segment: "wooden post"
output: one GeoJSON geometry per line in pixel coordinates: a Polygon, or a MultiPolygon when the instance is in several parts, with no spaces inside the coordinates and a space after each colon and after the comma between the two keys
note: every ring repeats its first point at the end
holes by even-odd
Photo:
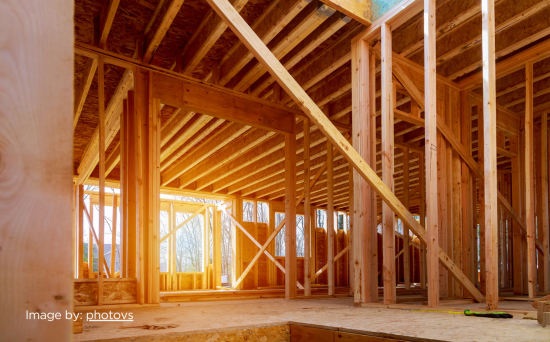
{"type": "MultiPolygon", "coordinates": [[[[254,232],[254,236],[257,241],[258,239],[258,235],[257,214],[257,201],[253,201],[253,216],[254,232]]],[[[258,287],[258,265],[257,261],[254,265],[253,269],[254,275],[254,288],[257,289],[258,287]]],[[[258,249],[254,248],[254,252],[256,253],[259,251],[259,247],[258,249]]]]}
{"type": "Polygon", "coordinates": [[[93,224],[93,220],[94,206],[90,198],[90,218],[88,236],[88,278],[94,278],[93,271],[93,250],[94,246],[93,233],[94,235],[93,228],[94,230],[93,224]]]}
{"type": "Polygon", "coordinates": [[[549,219],[549,207],[548,198],[549,198],[548,183],[548,113],[544,112],[542,116],[541,123],[541,183],[540,187],[542,192],[541,201],[542,210],[541,223],[542,234],[539,235],[542,239],[542,244],[546,252],[542,256],[542,262],[538,261],[543,270],[543,282],[544,286],[541,290],[544,292],[550,292],[550,259],[549,238],[550,234],[549,219]]]}
{"type": "MultiPolygon", "coordinates": [[[[275,223],[275,211],[274,207],[273,202],[269,202],[269,213],[268,232],[268,236],[271,236],[275,229],[276,228],[275,223]]],[[[268,282],[269,286],[276,286],[277,284],[276,266],[273,262],[269,261],[268,264],[268,282]]],[[[273,241],[267,249],[270,254],[275,255],[275,241],[273,241]]]]}
{"type": "Polygon", "coordinates": [[[424,0],[424,57],[425,79],[425,132],[426,166],[426,180],[427,230],[427,264],[428,286],[428,306],[433,307],[439,305],[439,269],[438,256],[439,252],[438,233],[437,190],[437,140],[436,109],[437,105],[436,94],[436,4],[435,0],[424,0]]]}
{"type": "Polygon", "coordinates": [[[310,188],[310,123],[309,118],[303,119],[304,144],[303,142],[304,150],[303,154],[304,164],[303,168],[304,172],[304,296],[311,296],[311,273],[310,269],[311,241],[311,232],[310,228],[311,224],[310,188]]]}
{"type": "MultiPolygon", "coordinates": [[[[484,153],[486,157],[484,161],[485,210],[485,230],[486,276],[486,297],[488,310],[494,310],[498,308],[498,273],[499,269],[498,264],[498,204],[497,193],[496,134],[497,119],[496,114],[496,77],[495,54],[495,23],[494,0],[482,0],[482,40],[483,62],[483,103],[484,123],[483,127],[484,139],[484,153]]],[[[478,129],[478,134],[482,133],[478,129]]]]}
{"type": "Polygon", "coordinates": [[[117,242],[116,238],[117,226],[118,203],[118,196],[115,194],[113,194],[112,205],[113,210],[112,217],[112,226],[111,257],[111,277],[115,278],[116,268],[116,259],[117,251],[116,253],[117,242]]]}
{"type": "Polygon", "coordinates": [[[525,191],[527,238],[527,266],[528,286],[527,284],[529,298],[535,298],[537,295],[536,272],[535,228],[535,210],[534,195],[533,172],[534,163],[533,160],[533,107],[533,66],[532,62],[526,62],[526,91],[525,130],[525,191]]]}
{"type": "MultiPolygon", "coordinates": [[[[242,289],[242,282],[235,288],[236,281],[240,277],[242,264],[241,260],[241,252],[240,250],[242,246],[240,239],[241,235],[237,226],[231,221],[231,241],[232,247],[231,270],[231,280],[232,288],[238,289],[242,289]]],[[[232,209],[231,207],[232,213],[238,221],[242,221],[242,199],[239,195],[233,200],[232,209]]]]}
{"type": "MultiPolygon", "coordinates": [[[[419,209],[420,213],[419,217],[421,226],[425,228],[426,224],[426,197],[425,174],[426,174],[425,165],[424,153],[419,153],[419,176],[420,198],[420,202],[419,209]]],[[[424,243],[420,242],[419,266],[420,285],[421,289],[425,289],[427,276],[426,246],[424,243]]]]}
{"type": "Polygon", "coordinates": [[[285,299],[290,300],[296,298],[297,292],[296,252],[296,200],[295,189],[296,145],[296,138],[295,134],[286,134],[285,137],[285,221],[286,219],[285,228],[285,299]]]}
{"type": "MultiPolygon", "coordinates": [[[[472,204],[473,198],[471,190],[472,178],[469,166],[466,162],[462,161],[461,180],[462,212],[462,222],[463,226],[462,235],[462,249],[463,271],[470,280],[475,283],[477,270],[474,266],[473,244],[474,232],[472,204]]],[[[467,91],[460,91],[461,126],[461,142],[465,147],[468,154],[471,155],[472,148],[471,137],[471,107],[467,91]]]]}
{"type": "MultiPolygon", "coordinates": [[[[478,176],[477,181],[478,201],[479,209],[477,222],[479,226],[479,254],[480,290],[484,295],[486,292],[486,255],[485,250],[486,246],[485,237],[485,213],[486,215],[485,206],[485,192],[484,179],[478,176]]],[[[478,134],[478,164],[482,167],[484,167],[485,153],[484,144],[485,138],[484,134],[478,134]]],[[[483,129],[484,125],[485,115],[482,108],[478,105],[478,132],[483,129]]]]}
{"type": "Polygon", "coordinates": [[[104,259],[104,236],[105,214],[105,121],[104,104],[105,100],[104,95],[104,67],[103,58],[100,56],[98,67],[98,98],[99,118],[99,122],[98,126],[99,130],[99,233],[98,231],[99,238],[98,251],[99,249],[98,266],[98,305],[103,305],[103,281],[104,269],[103,265],[104,259]]]}
{"type": "Polygon", "coordinates": [[[334,278],[335,274],[334,269],[334,240],[335,238],[333,192],[333,148],[329,141],[327,144],[327,213],[326,211],[327,219],[327,253],[328,275],[328,295],[331,296],[335,294],[335,289],[334,278]]]}
{"type": "Polygon", "coordinates": [[[203,268],[202,285],[202,289],[208,289],[208,279],[209,257],[209,207],[206,207],[204,211],[204,215],[203,217],[204,221],[203,225],[204,229],[203,239],[203,268]]]}
{"type": "Polygon", "coordinates": [[[221,274],[222,270],[221,265],[221,247],[222,243],[221,238],[222,225],[221,216],[221,211],[216,211],[215,209],[214,214],[215,218],[213,230],[214,230],[213,245],[214,250],[213,251],[213,289],[218,289],[221,285],[221,274]]]}
{"type": "MultiPolygon", "coordinates": [[[[403,223],[403,260],[404,280],[404,284],[406,289],[410,289],[410,265],[409,234],[409,230],[407,226],[403,223]]],[[[408,210],[409,208],[409,151],[408,147],[403,148],[403,179],[404,199],[403,203],[408,210]]]]}
{"type": "MultiPolygon", "coordinates": [[[[372,302],[372,281],[373,275],[371,258],[372,252],[372,215],[377,216],[371,209],[372,205],[372,189],[356,170],[351,170],[352,178],[350,182],[350,190],[353,186],[353,206],[350,205],[350,212],[353,216],[353,227],[352,232],[354,276],[354,304],[357,305],[362,302],[372,302]]],[[[371,133],[371,93],[375,90],[370,88],[371,56],[369,45],[362,39],[352,45],[352,136],[354,149],[373,167],[371,155],[372,151],[371,144],[372,140],[371,133]]],[[[350,200],[352,195],[350,192],[350,200]]]]}
{"type": "Polygon", "coordinates": [[[160,99],[153,99],[153,92],[152,71],[148,71],[138,67],[135,71],[135,88],[136,144],[137,189],[138,197],[138,247],[137,252],[139,261],[138,268],[138,303],[158,303],[160,299],[159,283],[160,279],[159,245],[160,223],[160,124],[160,99]]]}
{"type": "Polygon", "coordinates": [[[0,117],[0,181],[1,185],[0,208],[1,255],[0,260],[0,290],[2,294],[0,341],[72,341],[72,321],[64,319],[65,311],[71,312],[73,308],[73,266],[72,251],[73,156],[74,68],[74,2],[65,0],[44,1],[34,0],[8,0],[2,2],[0,16],[2,39],[0,73],[1,102],[0,117]],[[27,319],[27,309],[29,313],[61,313],[62,319],[27,319]]]}
{"type": "Polygon", "coordinates": [[[75,276],[79,279],[82,279],[83,277],[84,266],[83,261],[84,252],[83,247],[84,220],[84,188],[82,184],[77,186],[77,222],[78,228],[77,235],[78,233],[77,242],[77,262],[78,272],[75,276]]]}
{"type": "MultiPolygon", "coordinates": [[[[382,39],[382,57],[381,67],[382,73],[381,79],[382,81],[382,180],[391,191],[394,191],[393,183],[394,155],[394,137],[393,126],[394,128],[393,111],[394,107],[392,77],[392,42],[391,29],[388,24],[383,24],[381,29],[382,39]]],[[[394,214],[390,207],[383,201],[382,206],[383,252],[383,268],[384,292],[384,304],[391,304],[395,303],[395,286],[396,282],[395,267],[395,245],[394,214]]]]}
{"type": "Polygon", "coordinates": [[[124,216],[127,221],[126,252],[126,276],[133,278],[139,277],[139,261],[138,257],[139,247],[140,228],[138,222],[139,203],[138,196],[138,169],[137,165],[138,159],[138,128],[136,110],[136,97],[134,91],[128,91],[127,109],[126,113],[127,131],[125,135],[127,139],[127,151],[124,153],[127,154],[127,160],[124,185],[127,185],[127,189],[124,193],[128,194],[125,206],[126,208],[124,216]]]}
{"type": "MultiPolygon", "coordinates": [[[[377,218],[377,195],[373,187],[367,181],[361,189],[364,193],[368,195],[368,190],[370,187],[370,206],[367,204],[369,214],[367,218],[369,217],[371,245],[370,246],[371,252],[366,254],[366,261],[370,260],[371,264],[370,277],[371,301],[374,302],[378,301],[378,241],[377,218]]],[[[376,105],[375,107],[376,99],[376,56],[372,46],[369,50],[369,105],[369,134],[370,140],[368,145],[370,146],[370,165],[375,173],[377,169],[377,163],[376,159],[377,153],[376,147],[377,143],[376,138],[376,105]]]]}

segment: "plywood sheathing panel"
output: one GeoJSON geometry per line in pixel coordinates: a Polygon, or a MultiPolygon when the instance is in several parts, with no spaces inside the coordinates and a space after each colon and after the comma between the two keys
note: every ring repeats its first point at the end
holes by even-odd
{"type": "Polygon", "coordinates": [[[111,303],[136,303],[136,281],[111,281],[103,283],[103,293],[104,303],[108,304],[111,303]]]}

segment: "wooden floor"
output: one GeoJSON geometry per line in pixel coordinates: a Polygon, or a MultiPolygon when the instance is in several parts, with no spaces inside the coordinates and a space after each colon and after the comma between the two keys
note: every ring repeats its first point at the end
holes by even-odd
{"type": "MultiPolygon", "coordinates": [[[[468,317],[458,312],[471,306],[465,305],[462,310],[450,309],[446,312],[441,312],[417,311],[417,304],[407,309],[396,309],[361,307],[353,307],[353,298],[335,298],[331,299],[301,300],[289,301],[282,299],[239,300],[193,303],[163,303],[158,307],[136,308],[129,310],[134,315],[134,322],[84,322],[83,333],[74,335],[76,341],[87,341],[111,339],[134,340],[139,337],[149,336],[156,337],[155,341],[175,340],[178,335],[225,331],[246,327],[279,326],[295,322],[300,324],[324,326],[343,331],[367,331],[372,334],[389,337],[401,336],[406,340],[421,341],[550,341],[550,330],[542,328],[535,320],[523,319],[524,314],[516,314],[513,319],[500,319],[468,317]],[[120,329],[123,327],[138,326],[147,324],[178,324],[177,328],[162,330],[145,330],[137,328],[120,329]]],[[[534,312],[527,302],[517,301],[506,301],[499,303],[503,310],[509,309],[530,311],[529,316],[533,316],[534,312]]],[[[120,313],[124,310],[112,310],[120,313]]]]}

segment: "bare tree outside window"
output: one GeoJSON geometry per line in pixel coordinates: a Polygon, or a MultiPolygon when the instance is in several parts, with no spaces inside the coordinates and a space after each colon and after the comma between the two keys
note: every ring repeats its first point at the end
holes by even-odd
{"type": "MultiPolygon", "coordinates": [[[[169,239],[160,244],[160,272],[169,272],[169,239]]],[[[160,211],[160,236],[161,240],[166,234],[168,234],[170,229],[169,224],[169,212],[165,211],[160,211]]]]}
{"type": "Polygon", "coordinates": [[[269,204],[267,203],[261,202],[257,202],[257,222],[260,223],[268,223],[269,221],[269,204]]]}
{"type": "MultiPolygon", "coordinates": [[[[297,249],[296,253],[297,257],[304,257],[304,217],[301,215],[296,215],[296,245],[297,249]]],[[[285,256],[285,227],[283,227],[276,237],[275,240],[275,256],[285,256]]],[[[278,226],[285,216],[285,214],[281,213],[275,213],[275,225],[278,226]]]]}

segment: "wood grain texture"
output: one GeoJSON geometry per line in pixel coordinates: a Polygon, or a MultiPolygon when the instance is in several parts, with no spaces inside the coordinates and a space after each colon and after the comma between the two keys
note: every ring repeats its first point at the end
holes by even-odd
{"type": "Polygon", "coordinates": [[[0,317],[0,333],[2,340],[11,341],[70,341],[72,337],[72,322],[64,319],[54,321],[25,319],[27,312],[64,312],[72,309],[72,190],[72,122],[74,110],[73,95],[74,61],[73,46],[74,42],[73,1],[57,0],[46,2],[33,0],[15,1],[9,0],[0,3],[0,30],[2,37],[0,48],[0,172],[0,236],[2,256],[0,260],[0,317]]]}
{"type": "Polygon", "coordinates": [[[498,292],[499,288],[498,277],[499,262],[498,255],[498,230],[499,224],[498,220],[497,177],[497,162],[496,158],[497,152],[496,98],[495,38],[495,21],[494,0],[482,0],[482,35],[483,69],[483,109],[484,119],[483,123],[484,145],[484,170],[485,202],[485,238],[486,272],[486,297],[488,310],[494,310],[498,308],[498,292]]]}

